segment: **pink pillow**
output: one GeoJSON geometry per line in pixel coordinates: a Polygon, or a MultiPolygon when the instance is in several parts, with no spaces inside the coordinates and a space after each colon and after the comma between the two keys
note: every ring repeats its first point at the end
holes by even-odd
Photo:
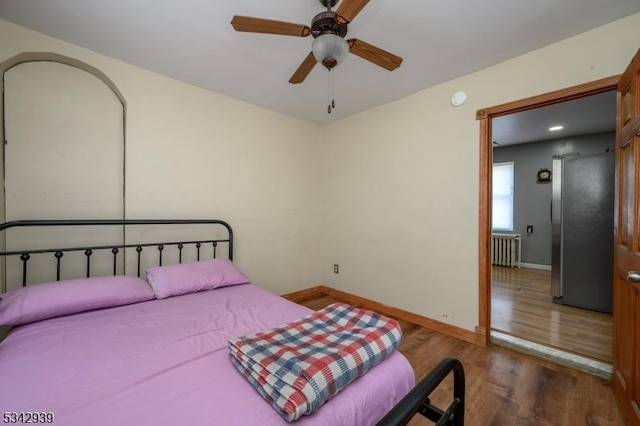
{"type": "Polygon", "coordinates": [[[161,299],[173,296],[214,289],[223,287],[250,283],[249,279],[230,261],[226,259],[214,259],[206,261],[195,262],[150,268],[146,270],[147,280],[155,292],[157,298],[161,299]]]}
{"type": "Polygon", "coordinates": [[[8,292],[0,295],[0,325],[13,326],[81,312],[135,303],[154,299],[154,293],[147,283],[142,278],[123,276],[85,278],[32,285],[8,292]]]}

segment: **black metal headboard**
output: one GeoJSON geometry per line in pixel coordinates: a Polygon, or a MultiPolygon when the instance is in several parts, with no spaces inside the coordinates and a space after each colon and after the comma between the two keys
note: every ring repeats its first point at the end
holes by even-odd
{"type": "MultiPolygon", "coordinates": [[[[233,232],[231,226],[226,222],[221,220],[205,219],[167,220],[157,219],[141,220],[137,219],[125,220],[29,220],[13,221],[0,224],[0,235],[4,235],[8,229],[19,228],[97,226],[121,226],[124,233],[127,226],[138,225],[212,225],[218,235],[223,228],[223,237],[214,237],[184,241],[169,241],[99,245],[86,245],[70,247],[61,247],[14,250],[0,252],[0,258],[7,259],[11,257],[19,257],[22,263],[22,286],[27,285],[27,275],[29,261],[34,254],[53,254],[53,258],[56,269],[56,280],[60,280],[62,263],[65,253],[72,252],[82,252],[86,259],[86,277],[91,277],[91,260],[95,252],[111,251],[113,259],[113,275],[117,275],[117,261],[119,252],[128,248],[135,249],[137,261],[137,275],[140,276],[141,270],[141,257],[143,250],[147,247],[155,247],[158,256],[157,264],[161,266],[163,261],[163,252],[166,247],[174,246],[178,251],[178,262],[182,264],[183,256],[183,249],[192,245],[197,251],[196,260],[200,260],[200,249],[209,243],[213,249],[213,258],[217,257],[218,244],[226,244],[227,248],[228,259],[233,260],[233,232]]],[[[213,229],[210,234],[214,234],[213,229]]]]}

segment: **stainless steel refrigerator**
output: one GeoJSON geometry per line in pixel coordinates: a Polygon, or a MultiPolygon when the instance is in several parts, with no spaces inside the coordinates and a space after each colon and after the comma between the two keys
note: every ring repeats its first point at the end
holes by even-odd
{"type": "Polygon", "coordinates": [[[557,156],[553,158],[552,183],[552,294],[554,302],[608,313],[612,313],[613,273],[615,157],[614,152],[610,151],[602,154],[557,156]]]}

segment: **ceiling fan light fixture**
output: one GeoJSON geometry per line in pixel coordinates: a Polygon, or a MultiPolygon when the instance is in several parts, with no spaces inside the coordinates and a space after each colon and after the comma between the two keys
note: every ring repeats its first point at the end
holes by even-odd
{"type": "Polygon", "coordinates": [[[315,38],[312,44],[312,51],[314,56],[317,61],[330,70],[345,59],[349,52],[349,43],[341,37],[335,34],[326,33],[315,38]]]}

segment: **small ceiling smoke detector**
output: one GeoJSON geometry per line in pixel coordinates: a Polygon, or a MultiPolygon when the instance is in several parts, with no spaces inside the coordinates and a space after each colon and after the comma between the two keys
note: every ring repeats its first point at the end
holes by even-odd
{"type": "Polygon", "coordinates": [[[452,96],[450,101],[453,106],[459,106],[463,105],[467,98],[467,94],[463,91],[459,91],[455,93],[452,96]]]}

